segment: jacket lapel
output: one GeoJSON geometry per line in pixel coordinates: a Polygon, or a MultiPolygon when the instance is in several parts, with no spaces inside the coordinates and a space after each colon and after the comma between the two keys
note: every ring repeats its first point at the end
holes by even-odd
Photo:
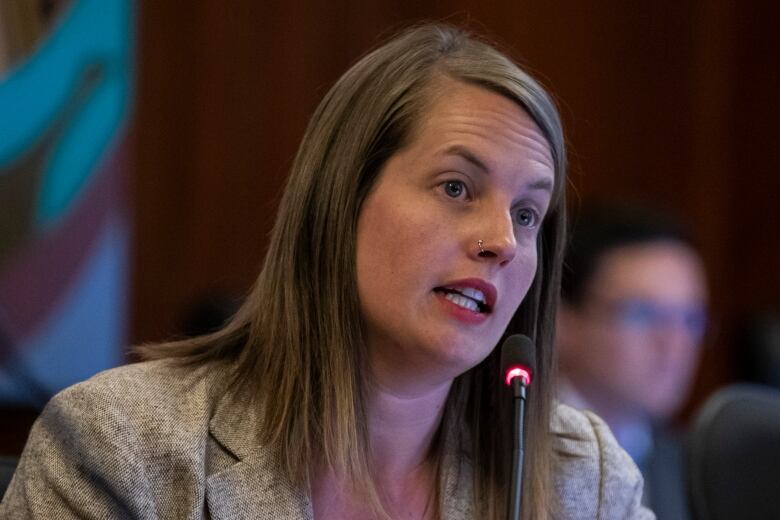
{"type": "Polygon", "coordinates": [[[442,498],[442,518],[453,520],[470,519],[474,518],[473,469],[471,458],[466,447],[469,437],[466,431],[461,429],[455,424],[450,424],[450,420],[445,423],[442,467],[443,471],[439,485],[442,498]]]}
{"type": "Polygon", "coordinates": [[[282,473],[277,450],[257,443],[258,420],[256,411],[247,398],[231,398],[226,394],[219,400],[209,426],[211,436],[224,452],[220,454],[221,462],[217,463],[216,471],[206,477],[206,505],[212,520],[236,519],[312,520],[313,516],[311,504],[307,491],[295,488],[282,473]]]}
{"type": "MultiPolygon", "coordinates": [[[[210,434],[218,446],[218,461],[206,479],[206,505],[212,520],[242,520],[246,519],[291,520],[313,520],[313,510],[308,490],[295,487],[282,473],[278,451],[270,447],[260,445],[257,441],[257,433],[259,426],[256,410],[247,399],[229,397],[226,393],[218,402],[209,426],[210,434]]],[[[471,460],[454,428],[451,424],[445,431],[444,460],[444,473],[440,482],[443,499],[442,510],[444,518],[451,519],[473,518],[473,501],[471,460]]]]}

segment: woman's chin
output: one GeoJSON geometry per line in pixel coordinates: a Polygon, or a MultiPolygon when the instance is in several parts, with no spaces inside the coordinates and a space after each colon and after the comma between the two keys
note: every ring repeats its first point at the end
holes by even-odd
{"type": "Polygon", "coordinates": [[[465,338],[461,335],[448,341],[446,339],[437,345],[437,348],[432,350],[432,356],[435,360],[436,364],[454,378],[466,372],[480,363],[489,355],[493,348],[494,344],[488,344],[482,340],[465,338]]]}

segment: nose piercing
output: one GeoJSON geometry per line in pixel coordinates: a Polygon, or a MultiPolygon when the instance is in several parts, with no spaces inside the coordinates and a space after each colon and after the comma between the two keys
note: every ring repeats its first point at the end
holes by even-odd
{"type": "Polygon", "coordinates": [[[483,245],[484,244],[483,240],[478,240],[477,243],[480,250],[480,254],[484,254],[485,252],[483,245]]]}

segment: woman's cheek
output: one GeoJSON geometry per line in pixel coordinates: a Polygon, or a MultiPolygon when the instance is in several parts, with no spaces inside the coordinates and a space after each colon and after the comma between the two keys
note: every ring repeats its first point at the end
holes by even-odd
{"type": "Polygon", "coordinates": [[[535,247],[528,249],[524,249],[525,253],[517,256],[513,261],[517,263],[516,268],[512,277],[514,283],[510,283],[511,287],[510,291],[515,297],[515,309],[521,304],[531,286],[536,273],[537,263],[537,256],[535,247]]]}

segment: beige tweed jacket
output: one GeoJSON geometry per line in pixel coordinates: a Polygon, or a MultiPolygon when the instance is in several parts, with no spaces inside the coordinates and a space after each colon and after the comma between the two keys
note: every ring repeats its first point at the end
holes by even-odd
{"type": "MultiPolygon", "coordinates": [[[[16,472],[0,508],[0,519],[234,519],[313,520],[312,506],[307,490],[297,489],[282,476],[275,451],[256,442],[256,417],[248,403],[231,399],[224,391],[226,370],[207,366],[196,371],[176,368],[165,362],[149,362],[113,369],[63,391],[52,399],[34,426],[16,472]]],[[[653,514],[640,506],[642,483],[641,475],[598,417],[559,405],[553,421],[557,450],[574,455],[560,458],[555,479],[561,519],[653,519],[653,514]]],[[[445,445],[442,510],[446,519],[472,519],[474,504],[469,456],[445,445]]]]}

